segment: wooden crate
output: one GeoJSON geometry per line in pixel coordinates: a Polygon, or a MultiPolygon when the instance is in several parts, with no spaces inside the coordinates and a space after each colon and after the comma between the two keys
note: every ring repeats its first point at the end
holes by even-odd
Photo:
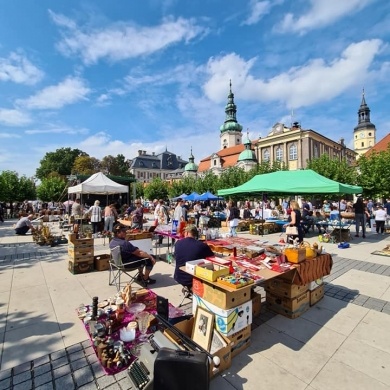
{"type": "Polygon", "coordinates": [[[98,255],[94,256],[94,266],[95,270],[100,271],[108,270],[110,268],[109,263],[110,255],[108,254],[101,254],[103,255],[98,255]]]}
{"type": "Polygon", "coordinates": [[[68,270],[73,274],[80,274],[90,272],[94,270],[94,263],[93,258],[92,256],[92,260],[78,261],[77,262],[71,261],[68,262],[68,270]]]}
{"type": "Polygon", "coordinates": [[[75,257],[89,255],[94,255],[94,247],[92,246],[89,246],[85,247],[79,247],[71,248],[73,247],[68,247],[68,255],[73,258],[75,257]]]}
{"type": "Polygon", "coordinates": [[[77,262],[90,261],[94,262],[94,255],[92,254],[84,253],[86,254],[81,254],[72,256],[68,255],[69,261],[77,262]]]}
{"type": "Polygon", "coordinates": [[[89,247],[94,245],[94,239],[90,238],[90,239],[85,238],[83,239],[76,239],[76,234],[69,234],[68,237],[68,248],[74,249],[76,248],[89,247]]]}

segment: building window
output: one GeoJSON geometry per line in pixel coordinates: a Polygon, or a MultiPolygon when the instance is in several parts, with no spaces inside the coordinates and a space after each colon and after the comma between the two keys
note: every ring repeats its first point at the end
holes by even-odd
{"type": "Polygon", "coordinates": [[[370,132],[367,134],[370,136],[373,134],[370,132]]]}
{"type": "Polygon", "coordinates": [[[319,158],[319,154],[318,147],[317,145],[314,145],[313,154],[314,158],[319,158]]]}
{"type": "Polygon", "coordinates": [[[268,161],[270,160],[270,153],[268,149],[265,149],[263,152],[263,160],[267,162],[268,161]]]}
{"type": "Polygon", "coordinates": [[[216,160],[212,161],[214,162],[214,166],[216,166],[216,160]]]}
{"type": "Polygon", "coordinates": [[[362,142],[361,145],[361,147],[364,147],[364,142],[362,142]]]}
{"type": "Polygon", "coordinates": [[[279,147],[281,146],[277,147],[276,152],[276,161],[283,161],[283,151],[281,147],[279,147]]]}
{"type": "Polygon", "coordinates": [[[355,139],[357,139],[357,135],[355,135],[355,139]]]}
{"type": "Polygon", "coordinates": [[[369,141],[369,146],[372,146],[372,141],[369,141]]]}
{"type": "Polygon", "coordinates": [[[296,144],[292,144],[289,148],[289,160],[297,160],[297,146],[296,144]]]}

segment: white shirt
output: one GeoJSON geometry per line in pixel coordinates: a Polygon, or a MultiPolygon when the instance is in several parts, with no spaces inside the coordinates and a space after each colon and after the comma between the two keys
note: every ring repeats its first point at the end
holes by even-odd
{"type": "Polygon", "coordinates": [[[380,221],[386,221],[387,215],[386,211],[382,209],[377,209],[379,210],[374,211],[375,220],[380,221]]]}

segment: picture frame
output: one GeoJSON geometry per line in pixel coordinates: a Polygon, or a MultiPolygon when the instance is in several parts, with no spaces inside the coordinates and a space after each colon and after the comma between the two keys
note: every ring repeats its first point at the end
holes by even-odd
{"type": "Polygon", "coordinates": [[[196,310],[194,325],[192,331],[192,337],[193,341],[197,343],[200,346],[207,351],[209,351],[212,339],[214,328],[214,321],[215,317],[213,313],[203,308],[198,306],[196,310]]]}
{"type": "Polygon", "coordinates": [[[227,346],[227,342],[223,339],[222,335],[215,329],[213,331],[212,338],[209,351],[212,355],[219,351],[221,349],[227,346]]]}

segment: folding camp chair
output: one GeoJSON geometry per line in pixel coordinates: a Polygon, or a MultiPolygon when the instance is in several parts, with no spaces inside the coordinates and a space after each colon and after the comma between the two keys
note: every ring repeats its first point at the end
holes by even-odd
{"type": "Polygon", "coordinates": [[[109,286],[114,284],[119,292],[121,288],[121,278],[122,274],[126,275],[131,279],[128,283],[132,284],[134,282],[138,281],[139,273],[139,268],[144,266],[146,259],[141,259],[134,262],[134,264],[128,264],[124,265],[122,261],[121,252],[121,246],[116,246],[110,250],[111,252],[111,257],[109,261],[110,268],[109,273],[109,286]],[[133,272],[136,271],[133,275],[129,272],[133,272]]]}

